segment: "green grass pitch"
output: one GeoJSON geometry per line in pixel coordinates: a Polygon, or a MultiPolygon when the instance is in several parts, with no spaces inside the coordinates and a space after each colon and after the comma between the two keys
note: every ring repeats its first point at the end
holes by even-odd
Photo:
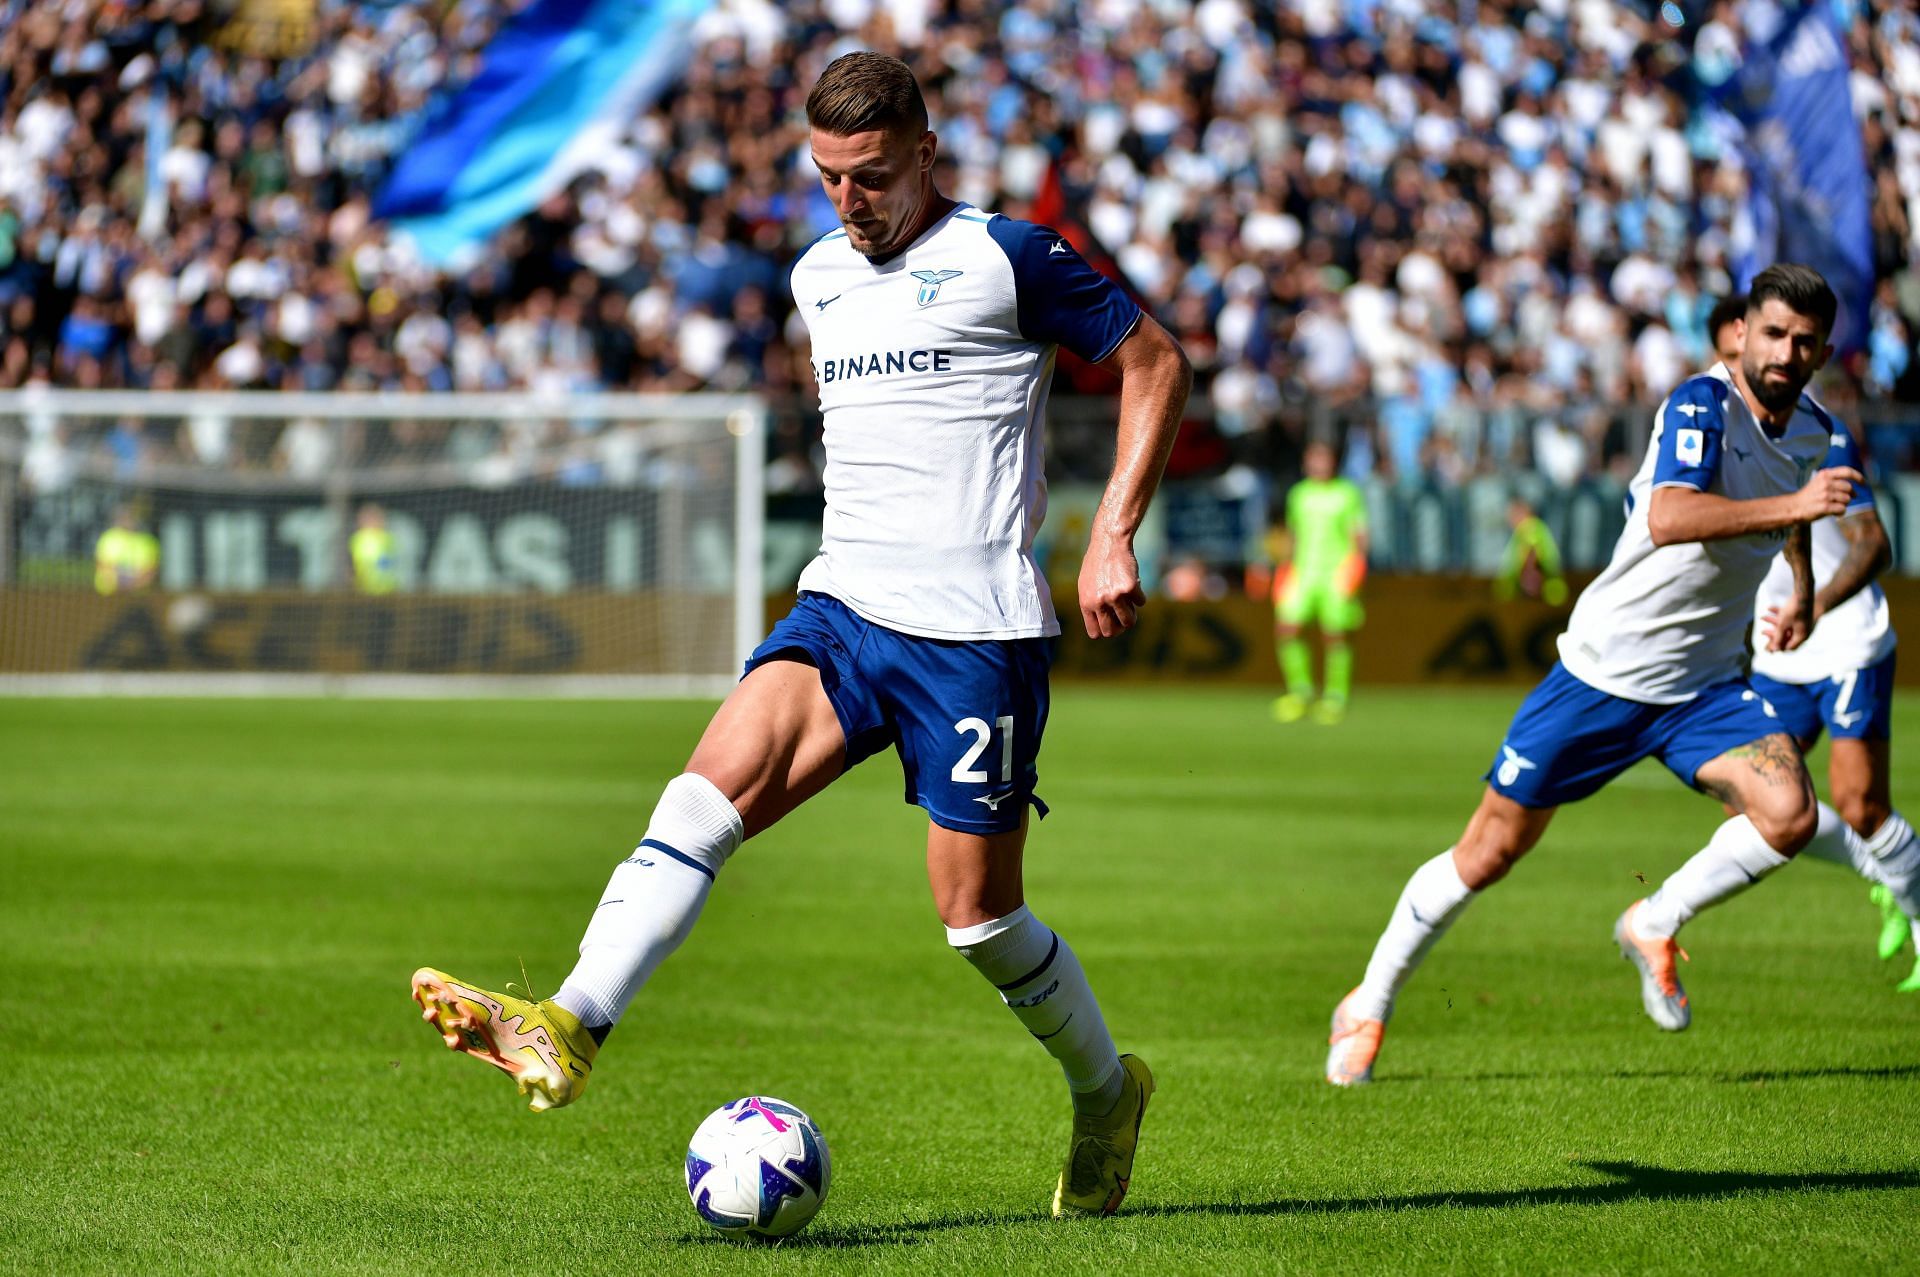
{"type": "MultiPolygon", "coordinates": [[[[1688,929],[1693,1030],[1665,1036],[1650,1026],[1608,932],[1618,911],[1703,843],[1719,816],[1652,765],[1562,815],[1533,859],[1471,910],[1408,989],[1371,1088],[1342,1093],[1319,1081],[1328,1011],[1356,978],[1405,875],[1458,833],[1518,692],[1364,692],[1345,726],[1272,726],[1256,693],[1060,690],[1041,767],[1052,813],[1029,843],[1029,902],[1078,948],[1121,1045],[1148,1058],[1161,1080],[1123,1216],[1061,1225],[1043,1218],[1066,1139],[1067,1105],[1057,1069],[944,941],[922,881],[923,816],[904,805],[892,756],[872,760],[729,865],[693,938],[641,996],[577,1107],[534,1117],[502,1076],[443,1050],[406,995],[409,972],[427,962],[496,986],[527,970],[541,993],[556,987],[607,872],[639,837],[659,785],[681,765],[710,709],[704,704],[0,701],[0,956],[7,982],[0,1187],[0,1271],[42,1273],[1228,1272],[1581,1271],[1714,1273],[1911,1271],[1920,1201],[1920,999],[1891,991],[1907,963],[1879,964],[1865,886],[1828,864],[1797,864],[1688,929]],[[681,1188],[684,1140],[711,1107],[754,1091],[798,1102],[822,1124],[835,1160],[830,1200],[810,1231],[779,1249],[723,1242],[696,1219],[681,1188]]],[[[1920,765],[1900,751],[1895,795],[1920,808],[1920,765]]]]}

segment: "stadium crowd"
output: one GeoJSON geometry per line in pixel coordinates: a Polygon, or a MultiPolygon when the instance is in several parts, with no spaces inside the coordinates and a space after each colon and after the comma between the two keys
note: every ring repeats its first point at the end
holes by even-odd
{"type": "MultiPolygon", "coordinates": [[[[1699,9],[1699,33],[1609,0],[1284,0],[1052,0],[721,2],[700,23],[687,77],[562,191],[504,231],[470,270],[434,271],[371,215],[379,187],[436,98],[469,80],[512,1],[321,3],[308,48],[281,58],[230,44],[205,0],[0,1],[0,385],[405,390],[759,389],[804,405],[811,374],[784,288],[784,263],[834,222],[808,163],[801,106],[807,86],[836,54],[863,45],[905,55],[926,84],[952,195],[1018,216],[1055,188],[1192,355],[1212,418],[1175,460],[1193,473],[1240,458],[1290,473],[1311,409],[1346,423],[1347,472],[1439,481],[1532,466],[1560,485],[1637,460],[1630,413],[1709,360],[1706,316],[1729,279],[1743,180],[1736,150],[1683,93],[1691,70],[1711,78],[1738,49],[1734,0],[1699,9]]],[[[1868,149],[1878,290],[1869,345],[1847,386],[1868,399],[1920,400],[1911,334],[1920,329],[1920,18],[1910,0],[1838,0],[1848,14],[1854,104],[1868,149]]],[[[223,432],[152,428],[36,440],[54,473],[61,448],[106,447],[129,469],[156,458],[234,464],[223,432]]],[[[793,490],[817,484],[810,416],[787,413],[772,483],[793,490]]],[[[409,438],[371,437],[361,457],[427,455],[444,440],[423,426],[409,438]]],[[[276,448],[258,463],[317,470],[340,460],[320,445],[276,448]]]]}

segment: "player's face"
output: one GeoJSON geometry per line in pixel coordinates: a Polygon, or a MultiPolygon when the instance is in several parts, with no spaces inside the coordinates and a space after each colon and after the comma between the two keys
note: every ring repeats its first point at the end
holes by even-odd
{"type": "Polygon", "coordinates": [[[917,137],[874,130],[842,137],[813,129],[810,136],[812,157],[820,173],[823,189],[832,203],[854,249],[869,257],[882,256],[901,246],[909,235],[917,233],[921,216],[931,195],[931,173],[935,152],[935,135],[928,130],[917,137]]]}
{"type": "Polygon", "coordinates": [[[1742,354],[1745,324],[1744,319],[1736,319],[1721,326],[1713,335],[1715,353],[1719,360],[1730,368],[1739,366],[1742,354]]]}
{"type": "Polygon", "coordinates": [[[1332,449],[1324,444],[1313,444],[1307,449],[1303,458],[1303,467],[1309,478],[1323,481],[1332,477],[1335,469],[1335,457],[1332,449]]]}
{"type": "Polygon", "coordinates": [[[1741,365],[1743,377],[1756,399],[1771,412],[1779,412],[1795,403],[1803,389],[1832,353],[1816,318],[1798,313],[1779,299],[1768,299],[1759,309],[1750,309],[1746,318],[1741,365]]]}

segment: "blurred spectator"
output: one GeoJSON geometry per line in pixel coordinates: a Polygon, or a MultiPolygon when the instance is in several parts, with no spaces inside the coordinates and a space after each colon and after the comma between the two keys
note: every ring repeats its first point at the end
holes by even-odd
{"type": "MultiPolygon", "coordinates": [[[[660,102],[603,139],[584,170],[459,271],[434,271],[369,214],[373,197],[432,106],[478,73],[489,39],[522,0],[321,0],[308,44],[291,52],[235,44],[201,0],[0,0],[0,384],[331,390],[807,391],[807,364],[782,273],[795,253],[835,224],[811,172],[800,103],[829,58],[859,44],[902,53],[920,73],[953,187],[978,205],[1026,217],[1038,206],[1075,212],[1191,353],[1223,439],[1202,464],[1294,456],[1260,440],[1310,402],[1364,425],[1343,446],[1346,473],[1442,484],[1526,464],[1564,485],[1629,464],[1638,437],[1602,418],[1654,399],[1711,358],[1707,308],[1732,288],[1728,264],[1746,184],[1741,161],[1688,85],[1723,83],[1740,58],[1742,5],[1573,4],[1207,0],[1195,5],[973,0],[884,15],[868,4],[727,2],[705,14],[683,80],[660,102]],[[1704,17],[1691,46],[1667,16],[1704,17]]],[[[1877,287],[1867,348],[1849,371],[1867,396],[1920,402],[1912,339],[1920,322],[1920,30],[1905,0],[1862,0],[1843,6],[1872,192],[1877,287]]],[[[314,433],[244,457],[215,422],[189,422],[177,457],[207,464],[267,464],[303,476],[345,459],[314,433]]],[[[498,477],[525,473],[529,441],[500,437],[467,461],[498,477]]],[[[773,449],[781,484],[810,485],[809,437],[773,449]]],[[[38,482],[57,480],[75,439],[35,437],[38,482]]],[[[565,469],[576,478],[627,473],[616,443],[565,469]]],[[[115,441],[116,458],[166,451],[115,441]]]]}
{"type": "Polygon", "coordinates": [[[158,573],[160,550],[159,541],[141,527],[138,513],[129,505],[122,505],[116,511],[113,524],[98,537],[95,550],[95,587],[98,593],[106,595],[144,590],[152,584],[158,573]]]}
{"type": "Polygon", "coordinates": [[[356,529],[350,539],[349,548],[356,588],[362,593],[376,595],[392,593],[399,587],[394,533],[387,529],[384,510],[377,504],[369,503],[358,509],[356,529]]]}

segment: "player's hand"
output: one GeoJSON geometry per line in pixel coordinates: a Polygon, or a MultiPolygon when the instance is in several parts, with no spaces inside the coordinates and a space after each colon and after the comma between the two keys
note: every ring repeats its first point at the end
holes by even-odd
{"type": "Polygon", "coordinates": [[[1766,649],[1771,652],[1783,652],[1796,650],[1809,638],[1819,618],[1818,605],[1803,608],[1796,598],[1787,605],[1775,605],[1767,609],[1762,618],[1761,627],[1766,640],[1766,649]]]}
{"type": "Polygon", "coordinates": [[[1091,638],[1114,637],[1132,627],[1146,599],[1130,539],[1102,533],[1096,530],[1090,540],[1079,578],[1079,602],[1086,634],[1091,638]]]}
{"type": "Polygon", "coordinates": [[[1799,508],[1798,515],[1801,521],[1810,522],[1820,518],[1843,515],[1853,499],[1853,485],[1864,482],[1864,476],[1858,471],[1845,466],[1818,470],[1803,488],[1796,494],[1799,508]]]}

